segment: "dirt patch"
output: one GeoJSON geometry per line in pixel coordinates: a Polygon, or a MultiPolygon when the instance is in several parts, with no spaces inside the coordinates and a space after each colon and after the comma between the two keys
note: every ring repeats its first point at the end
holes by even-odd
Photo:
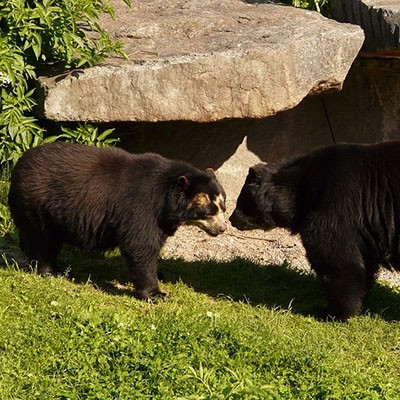
{"type": "MultiPolygon", "coordinates": [[[[304,270],[312,273],[310,266],[307,259],[305,250],[298,235],[291,235],[285,229],[277,229],[267,232],[260,230],[241,232],[229,225],[225,233],[215,238],[209,236],[198,228],[194,227],[180,227],[174,237],[169,238],[162,251],[163,257],[172,257],[181,258],[187,261],[209,260],[220,261],[228,261],[238,257],[245,258],[264,265],[286,263],[291,267],[304,270]]],[[[400,286],[400,273],[381,269],[377,278],[400,286]]]]}
{"type": "Polygon", "coordinates": [[[163,256],[170,257],[180,257],[188,261],[206,260],[227,261],[237,257],[246,258],[262,264],[280,264],[287,262],[296,267],[304,269],[310,269],[300,238],[297,236],[292,236],[286,231],[282,229],[276,229],[269,232],[264,232],[260,230],[241,232],[230,226],[225,233],[215,238],[209,236],[198,228],[194,227],[181,227],[176,234],[168,239],[166,244],[163,249],[163,256]]]}

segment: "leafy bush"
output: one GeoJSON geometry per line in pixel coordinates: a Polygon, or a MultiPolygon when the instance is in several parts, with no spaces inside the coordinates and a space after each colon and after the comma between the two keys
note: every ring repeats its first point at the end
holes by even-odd
{"type": "Polygon", "coordinates": [[[290,4],[295,7],[308,9],[315,10],[319,12],[326,12],[328,8],[328,0],[283,0],[283,4],[284,3],[290,4]]]}
{"type": "MultiPolygon", "coordinates": [[[[40,143],[43,138],[43,129],[38,126],[35,119],[31,114],[32,107],[36,104],[32,98],[33,90],[28,90],[28,80],[35,77],[34,67],[26,63],[25,56],[21,48],[15,46],[10,38],[5,36],[2,27],[0,39],[0,93],[1,97],[0,102],[0,164],[10,163],[14,164],[18,157],[27,149],[40,143]]],[[[0,1],[0,22],[2,18],[3,9],[0,1]]]]}
{"type": "MultiPolygon", "coordinates": [[[[121,42],[112,42],[106,31],[99,26],[97,21],[101,12],[113,16],[113,10],[109,4],[102,0],[65,0],[61,2],[56,0],[0,0],[0,165],[12,167],[20,156],[28,149],[55,138],[46,139],[44,130],[33,116],[32,109],[36,104],[33,98],[32,79],[36,77],[37,70],[50,65],[69,69],[79,67],[91,66],[105,58],[109,53],[116,53],[125,56],[121,42]]],[[[123,0],[128,6],[131,0],[123,0]]]]}
{"type": "Polygon", "coordinates": [[[63,133],[60,135],[56,136],[57,139],[62,138],[64,141],[96,146],[97,147],[103,147],[112,145],[119,141],[119,139],[110,137],[114,130],[115,129],[108,129],[102,132],[99,132],[98,128],[93,126],[89,124],[79,124],[76,129],[62,128],[61,129],[63,133]]]}

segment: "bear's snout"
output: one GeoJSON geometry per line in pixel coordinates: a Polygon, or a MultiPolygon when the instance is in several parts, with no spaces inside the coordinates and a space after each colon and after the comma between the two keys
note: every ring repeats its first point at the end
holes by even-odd
{"type": "Polygon", "coordinates": [[[199,226],[206,231],[209,235],[213,236],[217,236],[225,232],[227,228],[227,226],[224,220],[223,214],[222,213],[215,216],[206,220],[201,221],[197,221],[199,222],[199,226]]]}
{"type": "Polygon", "coordinates": [[[240,210],[236,209],[234,211],[229,218],[229,220],[234,227],[238,229],[243,229],[243,225],[244,219],[245,221],[244,215],[240,210]]]}
{"type": "Polygon", "coordinates": [[[269,230],[274,225],[268,225],[260,218],[256,218],[248,215],[242,211],[238,208],[236,208],[228,220],[231,222],[232,226],[240,230],[247,230],[262,229],[269,230]]]}
{"type": "Polygon", "coordinates": [[[218,227],[219,234],[220,233],[224,233],[226,231],[227,227],[228,226],[224,223],[223,225],[218,227]]]}

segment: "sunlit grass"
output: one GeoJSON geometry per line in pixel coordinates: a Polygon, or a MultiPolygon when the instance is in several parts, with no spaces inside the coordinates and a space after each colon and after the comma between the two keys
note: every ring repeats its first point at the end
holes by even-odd
{"type": "Polygon", "coordinates": [[[62,253],[61,262],[66,268],[67,276],[42,278],[34,273],[22,270],[12,262],[0,270],[0,353],[0,399],[356,399],[395,399],[400,397],[399,345],[400,329],[400,290],[380,284],[376,286],[366,300],[363,315],[352,319],[348,324],[319,322],[315,316],[324,304],[323,296],[318,282],[313,276],[291,269],[287,265],[263,266],[239,259],[227,263],[201,262],[194,263],[168,259],[159,261],[166,280],[161,287],[170,294],[165,301],[154,303],[140,302],[132,296],[133,290],[124,261],[116,251],[105,258],[101,254],[85,253],[68,248],[62,253]]]}

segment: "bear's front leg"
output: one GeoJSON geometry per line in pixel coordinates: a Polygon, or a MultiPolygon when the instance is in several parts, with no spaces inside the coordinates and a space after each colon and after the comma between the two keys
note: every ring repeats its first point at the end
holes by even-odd
{"type": "Polygon", "coordinates": [[[157,265],[158,251],[156,252],[146,248],[144,249],[140,249],[136,248],[135,250],[124,254],[127,260],[130,274],[135,287],[135,296],[136,298],[145,300],[158,298],[167,296],[166,294],[160,290],[158,282],[158,270],[157,265]]]}

